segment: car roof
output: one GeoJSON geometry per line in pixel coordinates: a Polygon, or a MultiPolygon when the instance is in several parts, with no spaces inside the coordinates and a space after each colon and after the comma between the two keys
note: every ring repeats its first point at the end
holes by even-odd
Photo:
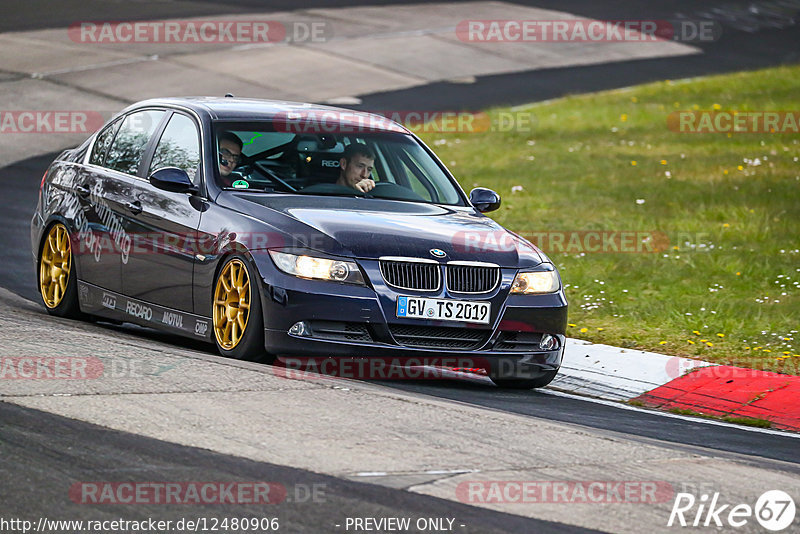
{"type": "Polygon", "coordinates": [[[371,113],[317,104],[285,101],[229,97],[170,97],[145,100],[129,106],[124,112],[144,107],[172,107],[187,108],[202,116],[204,115],[213,120],[249,121],[272,120],[278,118],[299,117],[323,120],[328,124],[335,122],[344,125],[360,125],[369,124],[371,130],[391,132],[410,133],[405,127],[383,116],[371,113]]]}

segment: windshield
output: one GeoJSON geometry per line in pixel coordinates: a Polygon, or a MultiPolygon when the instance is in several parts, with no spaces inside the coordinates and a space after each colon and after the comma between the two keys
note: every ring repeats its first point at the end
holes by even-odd
{"type": "Polygon", "coordinates": [[[369,132],[347,133],[292,133],[271,131],[269,127],[253,123],[248,124],[217,122],[214,128],[217,144],[217,184],[226,189],[245,189],[264,192],[366,197],[452,205],[465,205],[456,185],[432,156],[412,136],[402,133],[369,132]],[[352,162],[351,169],[358,163],[363,169],[358,179],[372,180],[369,191],[363,192],[352,185],[344,176],[348,161],[352,162]],[[356,147],[366,151],[367,155],[353,154],[356,147]]]}

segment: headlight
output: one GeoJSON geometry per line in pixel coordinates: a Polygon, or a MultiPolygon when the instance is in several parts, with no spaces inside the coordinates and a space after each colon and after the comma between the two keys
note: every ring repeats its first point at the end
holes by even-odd
{"type": "Polygon", "coordinates": [[[559,278],[556,271],[538,271],[536,272],[521,272],[517,274],[512,285],[511,294],[533,294],[552,293],[558,290],[560,286],[559,278]]]}
{"type": "Polygon", "coordinates": [[[269,250],[270,256],[278,268],[285,273],[299,277],[354,284],[365,285],[363,277],[357,265],[353,262],[329,259],[303,255],[299,255],[273,250],[269,250]]]}

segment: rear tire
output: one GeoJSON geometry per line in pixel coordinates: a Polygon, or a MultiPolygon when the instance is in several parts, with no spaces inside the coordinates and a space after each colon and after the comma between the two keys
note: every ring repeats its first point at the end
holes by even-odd
{"type": "Polygon", "coordinates": [[[77,294],[77,281],[69,233],[64,224],[59,222],[50,226],[39,250],[38,274],[39,290],[43,303],[48,313],[52,315],[66,318],[79,319],[83,317],[80,311],[77,294]]]}
{"type": "Polygon", "coordinates": [[[236,359],[254,361],[263,361],[266,357],[264,345],[264,325],[256,273],[246,258],[237,254],[226,258],[215,280],[212,307],[214,338],[218,350],[221,355],[236,359]]]}
{"type": "Polygon", "coordinates": [[[549,371],[546,371],[542,376],[531,379],[509,378],[496,378],[492,377],[491,379],[498,387],[506,389],[531,389],[545,387],[556,377],[558,370],[553,370],[549,371]]]}

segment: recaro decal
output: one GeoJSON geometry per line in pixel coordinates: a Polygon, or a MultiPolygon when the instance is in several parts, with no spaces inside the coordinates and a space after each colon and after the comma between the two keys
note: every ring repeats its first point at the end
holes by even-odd
{"type": "Polygon", "coordinates": [[[128,300],[126,307],[126,311],[129,315],[149,321],[152,319],[153,312],[151,308],[138,302],[128,300]]]}

